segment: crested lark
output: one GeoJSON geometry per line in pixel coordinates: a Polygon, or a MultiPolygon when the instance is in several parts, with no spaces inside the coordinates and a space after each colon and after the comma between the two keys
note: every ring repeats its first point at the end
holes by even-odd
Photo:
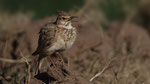
{"type": "Polygon", "coordinates": [[[60,11],[58,16],[55,22],[49,23],[42,27],[39,33],[39,37],[37,50],[31,55],[38,55],[39,53],[38,61],[36,69],[36,74],[37,72],[40,68],[41,64],[40,62],[44,57],[49,56],[52,54],[56,52],[63,51],[67,49],[70,49],[74,42],[76,38],[76,28],[72,26],[72,19],[77,17],[73,16],[71,16],[62,11],[60,11]]]}

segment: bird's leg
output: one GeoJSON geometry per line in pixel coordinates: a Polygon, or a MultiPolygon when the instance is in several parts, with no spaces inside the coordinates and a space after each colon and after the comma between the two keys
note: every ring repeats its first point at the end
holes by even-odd
{"type": "Polygon", "coordinates": [[[55,66],[53,67],[56,67],[55,64],[54,60],[49,56],[48,57],[53,65],[55,66]]]}
{"type": "Polygon", "coordinates": [[[63,63],[64,65],[64,61],[59,52],[54,53],[56,54],[56,55],[63,63]]]}
{"type": "MultiPolygon", "coordinates": [[[[54,68],[57,68],[53,59],[49,56],[48,56],[51,62],[54,66],[54,68]]],[[[60,74],[58,76],[60,80],[61,78],[60,73],[57,74],[60,74]]],[[[58,72],[56,72],[57,70],[55,72],[52,70],[52,73],[56,73],[58,72]]]]}

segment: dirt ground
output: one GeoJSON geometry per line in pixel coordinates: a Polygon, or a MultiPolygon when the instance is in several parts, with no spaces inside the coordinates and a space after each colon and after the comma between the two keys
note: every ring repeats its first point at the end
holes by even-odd
{"type": "MultiPolygon", "coordinates": [[[[40,73],[36,75],[34,73],[35,68],[35,64],[37,60],[37,56],[31,56],[32,52],[37,48],[38,34],[41,27],[46,23],[50,22],[55,21],[56,16],[48,17],[40,20],[32,21],[25,17],[22,21],[22,25],[16,24],[19,22],[14,23],[13,24],[14,20],[12,20],[12,24],[3,24],[7,27],[5,28],[10,27],[14,30],[1,30],[0,33],[0,84],[150,84],[150,50],[149,23],[148,22],[144,24],[140,25],[133,22],[123,21],[113,21],[108,24],[108,30],[103,30],[99,23],[91,18],[90,17],[96,16],[98,12],[94,13],[86,8],[82,7],[82,11],[74,12],[72,11],[69,13],[79,15],[80,17],[79,21],[72,24],[78,29],[78,35],[74,45],[71,49],[64,52],[61,55],[65,63],[63,63],[59,58],[54,56],[53,58],[55,61],[56,65],[52,65],[48,58],[45,58],[40,73]],[[83,15],[86,13],[89,17],[83,15]]],[[[144,6],[141,6],[141,22],[145,23],[145,15],[143,18],[143,14],[146,14],[149,18],[150,14],[143,10],[144,6]]],[[[147,17],[146,21],[150,21],[147,17]]]]}

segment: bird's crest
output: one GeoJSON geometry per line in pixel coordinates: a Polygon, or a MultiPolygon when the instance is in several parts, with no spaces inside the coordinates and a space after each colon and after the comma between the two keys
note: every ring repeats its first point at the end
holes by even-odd
{"type": "Polygon", "coordinates": [[[62,11],[58,11],[58,14],[61,16],[68,16],[68,14],[66,12],[62,11]]]}

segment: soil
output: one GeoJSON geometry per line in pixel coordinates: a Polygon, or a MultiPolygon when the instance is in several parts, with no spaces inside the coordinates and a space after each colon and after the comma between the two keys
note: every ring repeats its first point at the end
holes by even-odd
{"type": "Polygon", "coordinates": [[[145,83],[146,84],[150,83],[148,79],[149,79],[149,66],[150,52],[149,54],[150,46],[150,40],[148,32],[142,27],[138,25],[129,23],[114,21],[109,25],[109,29],[106,31],[102,31],[99,26],[96,25],[91,22],[84,22],[84,19],[81,19],[80,22],[74,24],[78,31],[78,36],[76,41],[72,48],[60,54],[63,60],[63,61],[59,58],[55,56],[51,56],[55,62],[54,64],[51,63],[48,57],[45,58],[41,68],[40,73],[36,74],[34,73],[35,69],[35,65],[37,60],[37,56],[31,56],[32,52],[37,48],[38,37],[38,33],[42,25],[46,24],[45,23],[54,21],[55,17],[46,18],[41,20],[32,22],[20,31],[16,30],[15,29],[16,33],[7,33],[0,36],[0,54],[1,58],[7,58],[7,60],[2,59],[1,59],[0,64],[0,83],[3,84],[50,84],[48,83],[57,84],[110,84],[108,83],[115,84],[132,84],[134,79],[137,84],[145,83]],[[103,72],[91,82],[89,80],[99,72],[103,72]],[[12,60],[10,61],[8,59],[12,60]]]}

